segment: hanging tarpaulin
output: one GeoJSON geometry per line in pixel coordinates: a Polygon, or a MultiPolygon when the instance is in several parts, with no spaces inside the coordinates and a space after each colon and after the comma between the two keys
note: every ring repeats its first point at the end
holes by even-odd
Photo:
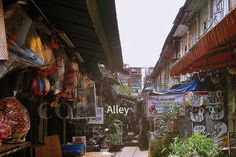
{"type": "Polygon", "coordinates": [[[193,81],[186,82],[179,87],[177,88],[164,91],[159,92],[158,94],[180,94],[190,91],[195,91],[199,90],[200,85],[199,82],[192,80],[193,81]]]}
{"type": "Polygon", "coordinates": [[[0,0],[0,60],[7,60],[8,58],[7,44],[6,39],[5,27],[4,14],[2,0],[0,0]]]}
{"type": "Polygon", "coordinates": [[[184,96],[184,95],[180,94],[182,95],[164,95],[148,96],[146,99],[146,108],[147,116],[160,116],[164,114],[170,108],[177,108],[178,110],[178,115],[184,115],[185,111],[184,96]]]}

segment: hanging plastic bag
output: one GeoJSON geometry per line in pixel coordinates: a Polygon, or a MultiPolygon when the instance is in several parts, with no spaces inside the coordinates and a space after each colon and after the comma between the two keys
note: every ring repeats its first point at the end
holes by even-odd
{"type": "Polygon", "coordinates": [[[30,42],[30,51],[31,49],[34,53],[35,51],[35,53],[40,59],[44,61],[44,54],[43,50],[44,52],[44,47],[41,41],[40,37],[36,36],[32,38],[30,42]]]}

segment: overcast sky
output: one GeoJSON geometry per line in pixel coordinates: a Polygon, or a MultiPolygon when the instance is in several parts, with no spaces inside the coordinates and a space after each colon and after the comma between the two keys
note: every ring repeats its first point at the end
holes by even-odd
{"type": "Polygon", "coordinates": [[[123,59],[124,63],[134,66],[144,67],[148,66],[150,67],[154,67],[158,59],[163,45],[166,38],[172,27],[175,18],[179,10],[179,8],[183,6],[185,0],[116,0],[116,7],[118,24],[119,30],[122,49],[123,59]]]}

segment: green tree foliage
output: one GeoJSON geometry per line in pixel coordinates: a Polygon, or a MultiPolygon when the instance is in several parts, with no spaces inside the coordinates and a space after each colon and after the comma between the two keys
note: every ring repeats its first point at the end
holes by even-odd
{"type": "Polygon", "coordinates": [[[132,91],[130,87],[126,85],[115,85],[114,88],[114,90],[118,93],[122,95],[126,95],[131,96],[132,95],[132,91]]]}

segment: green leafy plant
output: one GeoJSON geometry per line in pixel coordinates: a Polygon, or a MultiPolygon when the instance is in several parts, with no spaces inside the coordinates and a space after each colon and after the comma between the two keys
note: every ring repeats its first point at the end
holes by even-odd
{"type": "Polygon", "coordinates": [[[155,131],[158,135],[159,136],[164,136],[173,129],[173,124],[174,126],[175,121],[177,118],[179,111],[180,107],[181,108],[180,104],[166,104],[165,107],[166,108],[163,113],[162,116],[155,119],[155,122],[157,125],[155,129],[155,131]]]}
{"type": "MultiPolygon", "coordinates": [[[[122,136],[123,132],[122,125],[123,127],[123,123],[120,119],[119,121],[119,115],[115,114],[106,114],[105,123],[105,127],[109,129],[108,137],[111,142],[111,143],[115,145],[120,144],[120,140],[122,136]]],[[[106,111],[108,107],[108,104],[105,104],[104,107],[106,111]]]]}
{"type": "Polygon", "coordinates": [[[174,142],[170,144],[171,155],[169,156],[173,156],[173,155],[181,157],[216,157],[220,155],[221,153],[221,152],[220,148],[216,145],[214,144],[214,140],[213,138],[209,138],[199,133],[195,133],[190,137],[186,139],[176,138],[175,138],[174,142]]]}
{"type": "Polygon", "coordinates": [[[150,139],[149,142],[149,148],[148,157],[155,157],[162,156],[162,150],[163,148],[161,143],[161,139],[150,139]]]}

